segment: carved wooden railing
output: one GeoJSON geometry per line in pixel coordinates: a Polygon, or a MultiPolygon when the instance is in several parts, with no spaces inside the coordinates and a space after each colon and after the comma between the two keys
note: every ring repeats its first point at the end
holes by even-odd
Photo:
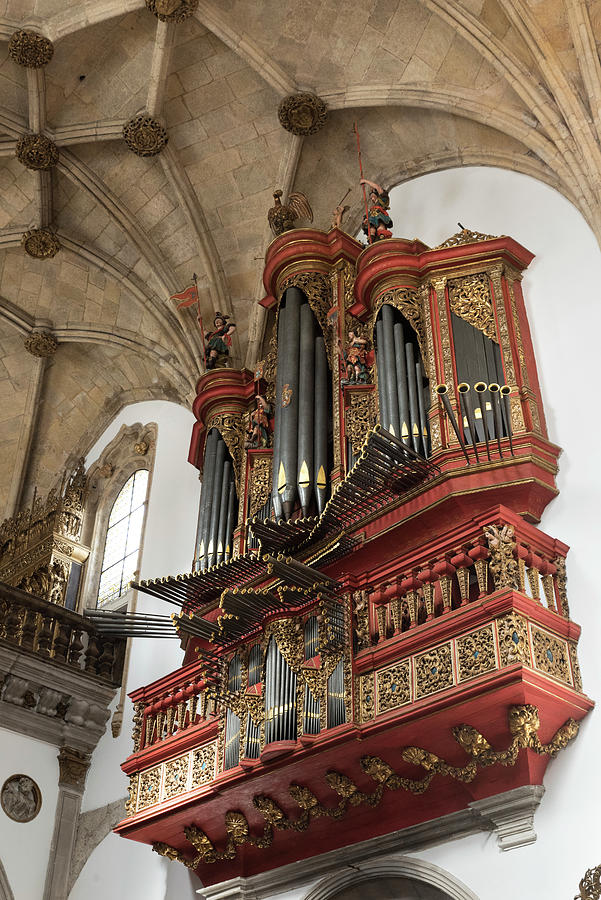
{"type": "Polygon", "coordinates": [[[96,628],[82,616],[16,588],[0,583],[0,643],[35,655],[103,679],[112,684],[119,684],[121,680],[125,641],[100,635],[96,628]]]}
{"type": "Polygon", "coordinates": [[[382,642],[475,602],[501,589],[508,588],[518,591],[565,619],[570,619],[566,588],[565,556],[568,548],[512,514],[504,518],[499,516],[488,522],[478,522],[459,539],[455,538],[451,544],[419,559],[412,558],[406,567],[400,560],[400,573],[368,589],[366,597],[359,592],[355,597],[355,629],[361,648],[382,642]]]}
{"type": "Polygon", "coordinates": [[[133,736],[134,752],[153,746],[193,727],[206,722],[215,716],[215,700],[209,697],[201,665],[193,663],[178,670],[152,684],[133,692],[131,696],[134,703],[133,736]]]}

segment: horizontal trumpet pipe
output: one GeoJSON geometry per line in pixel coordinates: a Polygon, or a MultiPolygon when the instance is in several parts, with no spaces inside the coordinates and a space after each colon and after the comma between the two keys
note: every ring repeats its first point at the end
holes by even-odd
{"type": "Polygon", "coordinates": [[[456,387],[460,397],[460,403],[462,407],[464,416],[467,418],[469,426],[471,443],[475,453],[476,461],[479,462],[479,456],[477,446],[477,437],[475,419],[472,405],[469,399],[468,394],[470,390],[470,385],[464,382],[456,387]]]}
{"type": "Polygon", "coordinates": [[[492,404],[495,423],[496,437],[500,456],[503,457],[501,440],[503,433],[503,427],[500,403],[500,386],[494,382],[489,385],[489,392],[492,404]]]}
{"type": "Polygon", "coordinates": [[[470,464],[470,460],[467,451],[463,437],[460,432],[448,395],[448,388],[446,384],[439,384],[434,390],[443,404],[445,411],[458,440],[468,465],[470,464]]]}
{"type": "Polygon", "coordinates": [[[510,399],[511,389],[507,384],[500,387],[500,392],[503,399],[506,415],[507,434],[509,440],[511,455],[515,455],[513,446],[512,437],[511,414],[511,406],[510,399]]]}

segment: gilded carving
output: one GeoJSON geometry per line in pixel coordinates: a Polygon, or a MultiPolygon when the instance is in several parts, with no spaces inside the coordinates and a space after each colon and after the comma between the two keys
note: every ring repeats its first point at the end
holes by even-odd
{"type": "Polygon", "coordinates": [[[452,729],[453,735],[470,760],[463,766],[453,766],[427,749],[409,746],[402,749],[401,756],[405,762],[424,769],[426,774],[422,778],[414,779],[399,775],[388,762],[376,756],[363,756],[360,760],[361,770],[376,784],[373,791],[362,791],[348,775],[335,769],[325,773],[325,781],[341,800],[330,808],[322,804],[307,786],[296,784],[289,785],[289,795],[301,810],[300,816],[290,817],[275,800],[263,794],[255,795],[252,806],[262,815],[265,822],[262,834],[258,837],[252,834],[246,815],[241,810],[229,810],[224,817],[226,840],[224,850],[218,850],[203,831],[194,825],[184,828],[185,837],[197,854],[192,860],[182,851],[162,843],[153,845],[153,849],[160,854],[180,861],[190,868],[196,868],[199,864],[234,858],[239,847],[245,844],[264,849],[270,847],[276,830],[306,831],[313,818],[325,817],[341,820],[351,808],[366,805],[374,807],[379,804],[386,790],[402,790],[417,794],[425,792],[437,775],[450,777],[464,783],[472,782],[480,769],[495,765],[512,766],[516,764],[520,751],[527,748],[541,755],[554,755],[576,736],[579,726],[573,719],[567,720],[548,744],[542,744],[537,736],[540,725],[537,707],[524,705],[509,708],[509,728],[513,739],[505,750],[494,750],[484,736],[470,725],[461,724],[452,729]]]}
{"type": "Polygon", "coordinates": [[[411,698],[410,664],[408,659],[393,666],[376,672],[377,694],[377,713],[381,714],[389,710],[397,708],[409,702],[411,698]]]}
{"type": "Polygon", "coordinates": [[[374,718],[375,714],[375,700],[374,671],[357,676],[356,681],[356,717],[359,723],[362,724],[374,718]]]}
{"type": "Polygon", "coordinates": [[[567,683],[571,683],[570,670],[568,658],[568,648],[567,643],[546,632],[532,626],[532,645],[535,667],[567,683]]]}
{"type": "Polygon", "coordinates": [[[142,723],[143,721],[145,704],[141,701],[138,701],[134,704],[132,720],[132,736],[134,752],[136,752],[141,748],[142,730],[142,723]]]}
{"type": "Polygon", "coordinates": [[[527,623],[525,619],[515,613],[511,613],[497,620],[497,625],[501,666],[507,666],[516,663],[522,663],[528,665],[532,665],[529,643],[527,623]]]}
{"type": "Polygon", "coordinates": [[[457,639],[458,679],[462,681],[475,677],[496,668],[496,662],[493,629],[491,624],[486,627],[457,639]]]}
{"type": "Polygon", "coordinates": [[[13,33],[10,39],[8,47],[10,57],[14,62],[23,67],[35,69],[40,68],[48,64],[52,58],[54,50],[53,43],[47,38],[33,31],[20,29],[13,33]]]}
{"type": "Polygon", "coordinates": [[[161,772],[162,766],[158,766],[141,772],[139,776],[138,799],[138,809],[142,809],[155,804],[159,802],[160,798],[161,772]]]}
{"type": "Polygon", "coordinates": [[[570,613],[567,592],[567,584],[566,561],[565,557],[558,557],[553,560],[553,563],[556,567],[556,573],[555,580],[557,588],[559,610],[564,617],[570,619],[570,613]]]}
{"type": "Polygon", "coordinates": [[[168,799],[181,793],[187,790],[187,784],[189,765],[189,753],[176,759],[170,760],[165,763],[165,771],[163,793],[163,799],[168,799]]]}
{"type": "Polygon", "coordinates": [[[497,236],[472,231],[466,228],[462,229],[444,241],[443,243],[432,249],[442,249],[465,245],[482,241],[496,239],[497,236]]]}
{"type": "Polygon", "coordinates": [[[373,334],[378,313],[383,305],[390,305],[399,310],[412,327],[416,333],[423,361],[426,357],[426,345],[424,333],[424,319],[421,299],[418,293],[409,288],[403,287],[388,291],[380,295],[375,302],[371,317],[371,333],[373,334]]]}
{"type": "Polygon", "coordinates": [[[61,247],[60,241],[54,232],[47,228],[41,228],[39,229],[31,229],[23,234],[21,240],[21,244],[27,254],[31,257],[37,259],[46,259],[53,258],[57,254],[61,247]]]}
{"type": "Polygon", "coordinates": [[[25,134],[18,140],[15,151],[17,159],[27,168],[31,170],[43,171],[52,168],[58,162],[59,152],[57,145],[45,135],[41,134],[25,134]]]}
{"type": "Polygon", "coordinates": [[[321,327],[331,369],[336,365],[334,347],[334,334],[327,317],[332,305],[332,294],[331,287],[328,277],[319,273],[311,272],[292,275],[287,278],[280,287],[280,298],[288,287],[296,287],[304,293],[321,327]]]}
{"type": "Polygon", "coordinates": [[[492,525],[484,526],[484,533],[490,553],[489,568],[494,580],[495,589],[508,588],[519,590],[519,574],[517,560],[513,557],[516,546],[513,526],[507,524],[502,526],[492,525]]]}
{"type": "Polygon", "coordinates": [[[353,612],[353,625],[357,651],[368,648],[371,644],[369,625],[369,604],[368,595],[365,590],[358,590],[353,592],[352,596],[353,612]]]}
{"type": "Polygon", "coordinates": [[[137,155],[143,157],[151,157],[160,153],[166,145],[168,141],[167,131],[158,120],[146,115],[140,115],[127,122],[123,129],[123,137],[128,147],[137,155]]]}
{"type": "Polygon", "coordinates": [[[217,428],[226,444],[232,459],[238,490],[238,496],[241,495],[240,487],[245,459],[245,452],[244,447],[245,435],[244,422],[240,415],[228,413],[214,415],[207,425],[207,433],[213,428],[217,428]]]}
{"type": "Polygon", "coordinates": [[[438,315],[440,334],[440,343],[442,368],[444,377],[443,379],[451,392],[454,385],[453,357],[451,351],[451,344],[449,318],[447,313],[446,294],[446,276],[439,276],[431,279],[431,284],[435,291],[438,309],[438,315]]]}
{"type": "Polygon", "coordinates": [[[257,511],[263,507],[271,495],[272,481],[272,457],[260,457],[254,461],[251,472],[249,496],[249,518],[255,517],[257,511]]]}
{"type": "Polygon", "coordinates": [[[139,774],[129,775],[128,796],[125,805],[125,811],[128,816],[134,815],[137,807],[139,774]]]}
{"type": "Polygon", "coordinates": [[[151,12],[161,21],[179,23],[191,17],[194,13],[198,5],[198,0],[146,0],[146,7],[151,12]]]}
{"type": "Polygon", "coordinates": [[[447,643],[415,657],[416,689],[416,697],[419,698],[453,685],[453,672],[452,667],[451,644],[447,643]]]}
{"type": "Polygon", "coordinates": [[[583,686],[579,663],[577,656],[577,647],[575,643],[568,642],[572,672],[572,675],[574,687],[577,691],[582,692],[583,686]]]}
{"type": "Polygon", "coordinates": [[[484,272],[453,279],[448,281],[450,309],[458,316],[482,332],[490,339],[498,343],[488,275],[484,272]]]}
{"type": "Polygon", "coordinates": [[[374,391],[355,391],[351,389],[349,393],[350,401],[345,413],[346,434],[351,444],[352,451],[355,456],[359,454],[368,432],[374,426],[376,418],[376,395],[374,391]]]}
{"type": "Polygon", "coordinates": [[[601,865],[587,871],[579,884],[579,893],[575,896],[574,900],[601,900],[601,865]]]}
{"type": "Polygon", "coordinates": [[[308,136],[316,133],[324,126],[327,118],[327,108],[325,102],[319,97],[314,94],[306,92],[287,95],[281,102],[278,109],[278,119],[284,129],[297,136],[308,136]]]}
{"type": "Polygon", "coordinates": [[[24,339],[23,342],[25,350],[32,355],[38,358],[47,358],[51,357],[55,354],[58,347],[58,342],[50,332],[41,332],[37,331],[29,333],[24,339]]]}

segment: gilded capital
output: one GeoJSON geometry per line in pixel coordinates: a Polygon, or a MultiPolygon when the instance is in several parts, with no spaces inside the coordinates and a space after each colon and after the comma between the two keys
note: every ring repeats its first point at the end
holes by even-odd
{"type": "Polygon", "coordinates": [[[48,259],[53,257],[57,254],[61,247],[59,239],[53,232],[46,228],[32,229],[22,235],[21,244],[27,254],[31,257],[37,259],[48,259]]]}
{"type": "Polygon", "coordinates": [[[278,109],[278,116],[280,123],[284,129],[298,136],[308,136],[316,133],[324,126],[327,118],[327,108],[325,102],[319,97],[311,93],[303,92],[289,95],[282,100],[278,109]]]}
{"type": "Polygon", "coordinates": [[[59,153],[57,145],[44,134],[39,133],[37,134],[27,134],[22,136],[17,143],[15,152],[17,158],[26,168],[36,171],[42,171],[50,169],[58,163],[59,153]]]}
{"type": "Polygon", "coordinates": [[[132,119],[124,126],[123,137],[130,150],[139,156],[150,157],[159,154],[164,148],[168,141],[168,133],[158,120],[146,115],[141,115],[132,119]]]}
{"type": "Polygon", "coordinates": [[[23,67],[36,69],[44,66],[49,63],[52,58],[54,50],[53,43],[47,38],[33,31],[20,29],[14,32],[10,39],[8,47],[10,56],[14,62],[23,67]]]}
{"type": "Polygon", "coordinates": [[[40,358],[48,358],[54,355],[58,347],[58,343],[52,334],[48,332],[34,331],[27,335],[24,339],[24,344],[25,350],[33,356],[40,358]]]}

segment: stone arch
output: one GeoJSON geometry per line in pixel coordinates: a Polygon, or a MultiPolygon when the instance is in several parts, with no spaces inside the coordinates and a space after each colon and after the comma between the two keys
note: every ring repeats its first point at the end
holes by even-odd
{"type": "Polygon", "coordinates": [[[358,866],[349,866],[325,877],[307,893],[303,900],[372,900],[378,900],[385,896],[395,897],[395,900],[442,900],[479,900],[476,894],[451,874],[427,861],[411,857],[398,857],[384,860],[362,863],[358,866]],[[389,893],[383,893],[385,887],[389,893]]]}

